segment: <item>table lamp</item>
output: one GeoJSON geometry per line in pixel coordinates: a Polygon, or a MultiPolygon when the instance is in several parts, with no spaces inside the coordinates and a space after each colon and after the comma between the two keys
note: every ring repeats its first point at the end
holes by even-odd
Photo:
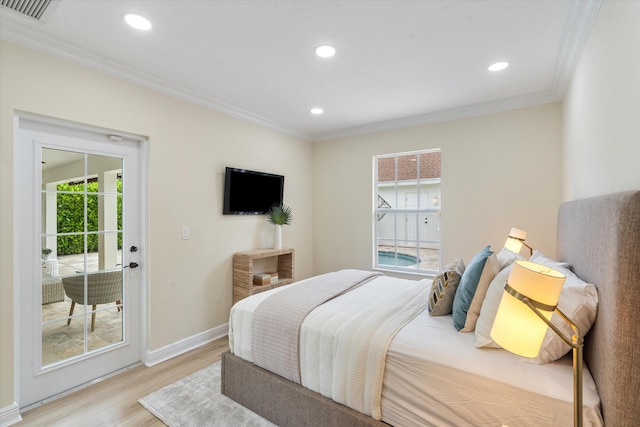
{"type": "Polygon", "coordinates": [[[505,243],[504,247],[509,250],[519,255],[522,246],[526,246],[530,252],[530,256],[532,255],[533,251],[531,247],[525,243],[527,232],[516,228],[512,228],[505,243]]]}
{"type": "Polygon", "coordinates": [[[582,397],[583,339],[576,324],[556,307],[565,279],[563,274],[545,266],[528,261],[516,261],[505,285],[503,294],[490,335],[495,342],[507,350],[520,356],[532,358],[538,355],[548,327],[561,337],[573,350],[574,400],[574,426],[579,427],[583,426],[582,397]],[[570,339],[550,321],[554,311],[573,329],[573,335],[570,339]]]}

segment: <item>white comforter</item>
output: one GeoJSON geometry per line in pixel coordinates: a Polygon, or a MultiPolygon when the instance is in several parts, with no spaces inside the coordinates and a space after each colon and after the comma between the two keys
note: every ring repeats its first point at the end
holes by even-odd
{"type": "MultiPolygon", "coordinates": [[[[414,281],[381,276],[363,285],[326,303],[312,311],[303,322],[300,334],[300,364],[302,385],[370,416],[381,419],[380,400],[387,348],[397,332],[406,324],[426,308],[430,286],[426,280],[414,281]]],[[[282,291],[283,287],[242,300],[232,308],[229,325],[230,349],[236,355],[248,361],[253,361],[251,326],[254,309],[273,292],[282,291]]]]}
{"type": "Polygon", "coordinates": [[[406,324],[426,308],[429,289],[427,280],[413,281],[382,276],[318,307],[307,316],[302,327],[300,339],[300,357],[302,385],[336,401],[377,419],[381,419],[380,401],[387,349],[395,334],[406,324]]]}

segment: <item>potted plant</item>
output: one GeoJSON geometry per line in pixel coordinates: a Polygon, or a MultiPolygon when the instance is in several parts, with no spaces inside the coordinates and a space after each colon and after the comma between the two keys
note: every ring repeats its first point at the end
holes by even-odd
{"type": "Polygon", "coordinates": [[[47,260],[52,252],[52,250],[48,248],[43,248],[42,251],[42,258],[43,260],[47,260]]]}
{"type": "Polygon", "coordinates": [[[274,234],[274,249],[282,249],[282,226],[291,224],[293,217],[292,208],[281,203],[279,204],[275,204],[268,210],[266,214],[268,222],[275,225],[274,234]]]}

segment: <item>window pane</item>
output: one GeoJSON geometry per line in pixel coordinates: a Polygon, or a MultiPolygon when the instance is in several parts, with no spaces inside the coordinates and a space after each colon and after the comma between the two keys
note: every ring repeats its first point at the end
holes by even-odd
{"type": "Polygon", "coordinates": [[[441,154],[438,150],[437,152],[428,152],[420,154],[420,179],[431,179],[440,178],[441,174],[441,154]]]}
{"type": "Polygon", "coordinates": [[[396,174],[395,157],[380,157],[377,161],[377,168],[378,172],[377,181],[380,182],[395,182],[396,174]]]}
{"type": "MultiPolygon", "coordinates": [[[[57,207],[56,211],[57,217],[57,233],[80,233],[84,232],[85,219],[84,214],[85,195],[81,193],[77,194],[76,192],[64,193],[57,193],[57,207]]],[[[82,235],[78,236],[66,236],[73,240],[77,240],[82,243],[82,235]]],[[[84,247],[81,244],[80,251],[84,247]]]]}
{"type": "Polygon", "coordinates": [[[407,155],[398,156],[397,162],[398,172],[398,181],[407,180],[416,180],[418,177],[417,166],[418,154],[409,154],[407,155]]]}
{"type": "Polygon", "coordinates": [[[95,250],[90,251],[93,262],[89,264],[89,271],[108,270],[117,268],[122,266],[122,254],[121,247],[119,244],[122,233],[113,231],[115,232],[107,232],[96,235],[96,245],[95,250]]]}
{"type": "MultiPolygon", "coordinates": [[[[87,232],[95,232],[99,230],[99,214],[98,210],[99,208],[98,203],[99,197],[97,194],[93,194],[89,193],[87,196],[87,232]]],[[[92,187],[90,182],[87,188],[92,187]]]]}
{"type": "MultiPolygon", "coordinates": [[[[76,182],[80,187],[73,191],[84,191],[84,154],[80,153],[61,150],[46,148],[42,148],[42,178],[43,190],[47,190],[56,191],[55,184],[64,183],[76,182]]],[[[64,189],[57,188],[60,192],[64,189]]]]}
{"type": "Polygon", "coordinates": [[[403,185],[398,187],[399,197],[403,202],[401,207],[411,209],[426,209],[427,205],[427,193],[423,191],[416,185],[403,185]]]}
{"type": "Polygon", "coordinates": [[[439,214],[436,212],[430,212],[421,215],[419,235],[419,241],[425,242],[424,247],[432,247],[439,242],[439,231],[440,227],[439,222],[439,214]]]}
{"type": "Polygon", "coordinates": [[[122,213],[121,208],[122,210],[121,196],[114,194],[87,194],[87,231],[91,232],[102,231],[114,231],[120,229],[122,213]]]}
{"type": "Polygon", "coordinates": [[[394,228],[396,213],[383,213],[379,215],[378,225],[377,223],[378,243],[380,245],[389,245],[394,246],[395,238],[395,232],[394,228]]]}
{"type": "Polygon", "coordinates": [[[398,246],[415,248],[418,239],[419,225],[418,220],[419,216],[418,213],[408,213],[403,215],[402,221],[399,221],[397,225],[397,237],[396,237],[398,246]]]}
{"type": "MultiPolygon", "coordinates": [[[[42,365],[46,366],[64,360],[71,357],[83,354],[84,350],[84,318],[76,318],[67,326],[67,319],[42,324],[42,348],[52,348],[56,351],[42,351],[42,365]]],[[[68,309],[66,307],[58,313],[52,314],[55,317],[64,317],[67,313],[62,313],[68,309]]],[[[54,308],[52,306],[43,307],[43,317],[45,310],[54,308]]]]}
{"type": "Polygon", "coordinates": [[[377,208],[392,208],[397,207],[396,198],[396,187],[382,184],[378,186],[378,203],[377,208]]]}
{"type": "Polygon", "coordinates": [[[87,192],[118,193],[117,180],[122,170],[122,159],[118,158],[95,155],[87,155],[87,182],[88,180],[87,192]]]}
{"type": "MultiPolygon", "coordinates": [[[[122,212],[123,202],[122,204],[123,197],[124,196],[121,195],[117,196],[117,230],[123,230],[122,225],[122,212]]],[[[121,193],[121,184],[119,187],[121,193]]]]}
{"type": "Polygon", "coordinates": [[[119,302],[114,301],[106,304],[100,304],[94,313],[92,310],[91,314],[95,313],[94,334],[88,335],[88,351],[94,350],[123,341],[123,310],[121,302],[122,298],[120,294],[119,302]]]}
{"type": "Polygon", "coordinates": [[[420,260],[415,249],[404,249],[400,247],[398,251],[394,251],[393,248],[383,246],[378,249],[378,256],[377,260],[378,264],[384,266],[399,267],[413,269],[417,269],[419,265],[420,260]]]}

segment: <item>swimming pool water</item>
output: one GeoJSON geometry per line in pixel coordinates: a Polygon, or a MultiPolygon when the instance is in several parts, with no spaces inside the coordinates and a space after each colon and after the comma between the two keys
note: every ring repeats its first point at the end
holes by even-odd
{"type": "Polygon", "coordinates": [[[395,266],[410,266],[415,265],[419,262],[419,258],[409,255],[401,254],[393,252],[378,251],[378,264],[384,265],[395,266]]]}

